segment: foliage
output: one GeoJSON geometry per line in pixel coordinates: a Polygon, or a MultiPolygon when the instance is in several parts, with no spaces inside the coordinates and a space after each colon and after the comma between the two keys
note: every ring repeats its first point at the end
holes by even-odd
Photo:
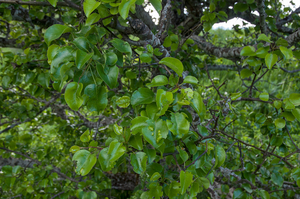
{"type": "Polygon", "coordinates": [[[200,0],[103,0],[65,1],[51,0],[47,2],[19,1],[10,0],[0,4],[1,57],[0,78],[0,198],[143,198],[257,198],[288,198],[299,197],[300,191],[299,131],[300,113],[299,72],[300,46],[299,15],[300,9],[284,8],[281,2],[273,0],[242,1],[200,0]],[[212,29],[214,24],[234,18],[240,17],[253,26],[245,28],[234,26],[232,30],[212,29]],[[161,16],[157,25],[145,10],[145,5],[151,5],[161,16]]]}

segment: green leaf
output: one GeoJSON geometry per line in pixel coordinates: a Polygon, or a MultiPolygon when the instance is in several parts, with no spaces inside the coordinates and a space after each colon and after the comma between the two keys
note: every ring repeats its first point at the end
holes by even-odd
{"type": "Polygon", "coordinates": [[[300,109],[294,109],[293,108],[292,113],[299,122],[300,122],[300,109]]]}
{"type": "Polygon", "coordinates": [[[132,106],[136,106],[142,104],[150,104],[154,99],[154,95],[153,91],[147,88],[139,88],[138,90],[134,91],[134,92],[131,97],[131,102],[132,106]]]}
{"type": "Polygon", "coordinates": [[[294,115],[290,112],[284,111],[286,112],[282,112],[281,115],[281,116],[286,118],[287,121],[294,121],[295,119],[294,115]]]}
{"type": "Polygon", "coordinates": [[[124,96],[122,97],[117,99],[116,103],[119,107],[123,108],[127,108],[130,104],[130,97],[126,96],[124,96]]]}
{"type": "Polygon", "coordinates": [[[151,3],[158,13],[159,15],[162,9],[162,7],[161,0],[149,0],[150,4],[151,3]]]}
{"type": "Polygon", "coordinates": [[[83,194],[81,199],[97,199],[97,195],[96,192],[92,191],[88,192],[84,192],[84,194],[83,194]]]}
{"type": "Polygon", "coordinates": [[[280,109],[282,106],[282,102],[280,101],[274,101],[274,103],[273,104],[276,109],[280,109]]]}
{"type": "Polygon", "coordinates": [[[183,150],[179,147],[176,147],[176,148],[179,153],[180,158],[184,161],[182,162],[186,162],[187,161],[189,157],[187,152],[183,150]]]}
{"type": "Polygon", "coordinates": [[[270,53],[266,55],[265,60],[266,65],[268,69],[271,69],[276,62],[277,62],[278,58],[276,54],[271,53],[270,55],[270,53]]]}
{"type": "Polygon", "coordinates": [[[284,180],[280,174],[276,172],[277,173],[273,172],[271,176],[271,179],[274,183],[280,187],[282,187],[283,183],[284,180]]]}
{"type": "MultiPolygon", "coordinates": [[[[112,44],[119,52],[127,54],[130,58],[132,54],[132,50],[129,44],[127,43],[129,42],[124,42],[123,40],[116,38],[115,38],[109,42],[113,43],[112,44]]],[[[127,0],[122,0],[125,1],[127,0]]]]}
{"type": "Polygon", "coordinates": [[[106,65],[111,66],[115,65],[117,63],[118,59],[117,55],[116,54],[112,52],[109,52],[105,54],[106,60],[106,65]]]}
{"type": "Polygon", "coordinates": [[[300,178],[298,178],[296,182],[298,186],[299,188],[300,186],[300,178]]]}
{"type": "Polygon", "coordinates": [[[244,47],[240,53],[241,56],[254,56],[255,54],[255,48],[252,46],[248,46],[244,47]]]}
{"type": "Polygon", "coordinates": [[[65,46],[65,47],[59,49],[54,57],[55,58],[51,61],[51,65],[52,69],[54,67],[59,67],[59,64],[69,62],[67,61],[73,60],[74,56],[73,58],[73,48],[69,46],[65,46]]]}
{"type": "Polygon", "coordinates": [[[186,192],[187,189],[191,184],[193,180],[193,174],[187,171],[185,172],[181,170],[180,175],[180,179],[181,193],[182,195],[187,193],[186,192]]]}
{"type": "Polygon", "coordinates": [[[268,38],[265,34],[260,34],[257,40],[260,41],[264,41],[270,43],[271,43],[270,38],[269,40],[269,36],[268,38]]]}
{"type": "Polygon", "coordinates": [[[73,42],[73,44],[79,49],[87,53],[91,52],[91,44],[87,38],[85,37],[80,37],[76,38],[73,42]]]}
{"type": "Polygon", "coordinates": [[[91,53],[87,53],[79,49],[76,52],[76,61],[75,59],[76,66],[79,70],[80,69],[91,59],[94,54],[93,52],[91,53]]]}
{"type": "Polygon", "coordinates": [[[47,29],[44,35],[44,38],[47,45],[49,46],[51,42],[52,41],[59,38],[62,34],[72,31],[73,30],[69,27],[64,25],[56,24],[54,25],[53,25],[47,29]]]}
{"type": "Polygon", "coordinates": [[[157,114],[157,116],[159,116],[164,115],[167,110],[168,109],[170,104],[172,103],[174,99],[173,98],[173,94],[171,92],[165,91],[161,89],[158,89],[157,91],[156,100],[156,104],[159,111],[157,114]]]}
{"type": "Polygon", "coordinates": [[[275,125],[277,128],[281,128],[280,129],[285,127],[286,123],[284,119],[279,118],[275,120],[275,125]]]}
{"type": "Polygon", "coordinates": [[[74,153],[75,153],[80,150],[80,147],[78,146],[72,146],[69,151],[69,152],[74,153]]]}
{"type": "Polygon", "coordinates": [[[116,140],[113,140],[110,144],[108,148],[105,148],[101,150],[99,157],[99,162],[103,171],[110,171],[114,166],[116,161],[125,153],[126,149],[123,145],[122,147],[122,143],[120,143],[116,140]]]}
{"type": "Polygon", "coordinates": [[[95,84],[90,84],[85,88],[84,93],[88,98],[86,102],[88,110],[93,111],[99,112],[105,109],[108,103],[107,96],[107,92],[106,87],[102,86],[98,86],[95,84]]]}
{"type": "Polygon", "coordinates": [[[80,140],[83,142],[89,142],[91,137],[90,136],[90,132],[88,128],[80,137],[80,140]]]}
{"type": "Polygon", "coordinates": [[[247,69],[243,69],[240,74],[242,79],[247,78],[251,76],[253,72],[251,70],[247,69]]]}
{"type": "Polygon", "coordinates": [[[145,63],[151,63],[152,59],[152,54],[148,53],[142,53],[140,56],[141,61],[145,63]]]}
{"type": "Polygon", "coordinates": [[[196,77],[190,76],[186,76],[183,82],[183,83],[187,83],[197,85],[199,81],[198,80],[196,77]]]}
{"type": "Polygon", "coordinates": [[[158,172],[156,172],[151,176],[150,181],[154,181],[158,180],[161,176],[158,172]]]}
{"type": "Polygon", "coordinates": [[[183,113],[175,112],[177,113],[171,113],[171,120],[167,120],[167,125],[169,129],[174,135],[180,137],[178,138],[182,138],[185,134],[187,134],[189,131],[190,124],[183,113]]]}
{"type": "Polygon", "coordinates": [[[131,126],[130,128],[132,132],[133,136],[134,135],[138,133],[141,133],[143,128],[148,126],[147,122],[146,121],[150,118],[142,116],[139,116],[135,118],[131,121],[131,126]]]}
{"type": "Polygon", "coordinates": [[[98,63],[96,66],[97,71],[102,80],[112,89],[116,87],[117,87],[118,82],[119,68],[116,66],[110,67],[106,67],[105,70],[108,72],[104,72],[104,70],[103,66],[102,65],[98,63]]]}
{"type": "Polygon", "coordinates": [[[135,4],[136,0],[122,0],[121,4],[119,6],[119,12],[121,16],[124,20],[128,17],[129,11],[132,5],[133,6],[135,4]]]}
{"type": "Polygon", "coordinates": [[[268,45],[267,47],[263,47],[259,48],[256,52],[256,56],[260,58],[265,58],[268,53],[268,52],[270,48],[268,45]]]}
{"type": "Polygon", "coordinates": [[[290,93],[289,99],[292,104],[294,104],[294,106],[296,106],[300,105],[300,94],[298,93],[292,93],[291,95],[290,93]]]}
{"type": "Polygon", "coordinates": [[[208,179],[203,177],[199,177],[201,178],[198,178],[200,184],[204,186],[205,189],[208,189],[210,185],[210,183],[208,179]]]}
{"type": "Polygon", "coordinates": [[[101,3],[94,0],[85,0],[83,4],[84,14],[85,12],[86,17],[90,17],[89,16],[101,3]]]}
{"type": "Polygon", "coordinates": [[[156,76],[152,79],[151,83],[146,84],[146,86],[150,87],[154,87],[163,86],[167,84],[169,83],[167,82],[169,82],[167,77],[163,75],[158,75],[156,76]]]}
{"type": "Polygon", "coordinates": [[[221,167],[224,162],[226,158],[226,154],[225,150],[220,146],[218,144],[215,148],[214,155],[215,153],[216,165],[215,164],[216,168],[221,167]]]}
{"type": "Polygon", "coordinates": [[[131,135],[129,140],[128,143],[133,147],[138,150],[142,150],[143,148],[143,143],[142,136],[139,134],[135,135],[131,135]]]}
{"type": "Polygon", "coordinates": [[[285,59],[289,60],[290,59],[293,57],[293,51],[290,49],[285,48],[287,47],[281,46],[279,47],[281,52],[282,52],[285,57],[285,59]]]}
{"type": "Polygon", "coordinates": [[[136,154],[132,153],[130,157],[131,163],[131,164],[134,168],[133,169],[136,173],[141,174],[146,170],[146,168],[147,158],[146,153],[142,152],[137,152],[136,154]]]}
{"type": "Polygon", "coordinates": [[[114,124],[113,126],[114,132],[118,135],[119,135],[123,134],[123,128],[117,124],[114,124]]]}
{"type": "Polygon", "coordinates": [[[77,111],[78,111],[79,107],[81,106],[83,102],[83,98],[81,97],[81,93],[83,86],[83,84],[81,83],[78,84],[77,82],[73,82],[69,83],[66,89],[65,94],[65,99],[68,105],[72,110],[77,111]]]}
{"type": "Polygon", "coordinates": [[[153,147],[158,148],[163,144],[163,139],[165,139],[167,137],[168,133],[168,128],[166,122],[161,119],[157,120],[156,122],[150,119],[146,121],[148,125],[142,129],[142,133],[146,141],[152,145],[153,147]]]}
{"type": "Polygon", "coordinates": [[[283,142],[283,139],[280,137],[276,136],[272,136],[270,143],[271,146],[281,146],[283,142]]]}
{"type": "Polygon", "coordinates": [[[259,96],[260,99],[264,101],[268,101],[269,99],[269,94],[265,92],[263,94],[262,92],[259,96]]]}
{"type": "Polygon", "coordinates": [[[86,24],[84,25],[89,26],[99,21],[100,19],[100,15],[96,13],[92,13],[91,16],[90,14],[86,21],[86,24]]]}
{"type": "Polygon", "coordinates": [[[38,83],[44,87],[46,88],[49,87],[50,79],[50,74],[48,73],[41,73],[40,75],[39,73],[38,79],[38,83]]]}
{"type": "Polygon", "coordinates": [[[56,7],[57,3],[58,0],[48,0],[49,3],[54,7],[56,7]]]}
{"type": "Polygon", "coordinates": [[[89,151],[85,150],[78,150],[74,155],[72,159],[72,161],[77,161],[76,172],[83,176],[87,175],[91,170],[95,164],[97,160],[96,156],[95,154],[91,154],[89,151]]]}
{"type": "Polygon", "coordinates": [[[183,71],[183,66],[180,60],[179,60],[175,58],[170,57],[166,57],[162,59],[159,63],[159,64],[163,64],[167,66],[177,73],[179,77],[180,76],[181,78],[183,71]]]}
{"type": "Polygon", "coordinates": [[[238,4],[237,2],[234,6],[234,11],[235,13],[239,12],[243,12],[247,10],[248,9],[248,5],[247,4],[238,2],[238,4]]]}
{"type": "Polygon", "coordinates": [[[206,108],[204,104],[201,96],[198,92],[194,91],[193,94],[193,98],[191,102],[191,106],[196,112],[202,121],[204,120],[206,112],[206,108]]]}
{"type": "Polygon", "coordinates": [[[240,93],[232,93],[231,96],[231,100],[233,101],[237,100],[242,97],[242,94],[240,93]]]}
{"type": "Polygon", "coordinates": [[[165,190],[166,194],[169,198],[176,198],[178,194],[179,194],[181,190],[180,187],[180,183],[179,183],[175,181],[171,181],[171,183],[170,184],[166,186],[165,190]]]}
{"type": "Polygon", "coordinates": [[[244,195],[244,193],[242,189],[240,188],[238,188],[234,190],[233,195],[233,199],[241,199],[245,198],[244,195]]]}

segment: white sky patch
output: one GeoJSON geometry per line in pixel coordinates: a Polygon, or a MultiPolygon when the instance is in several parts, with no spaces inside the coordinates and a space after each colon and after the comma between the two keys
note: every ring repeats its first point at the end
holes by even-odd
{"type": "MultiPolygon", "coordinates": [[[[233,28],[234,25],[240,25],[240,27],[247,27],[252,26],[254,25],[250,24],[243,20],[238,18],[234,18],[226,22],[222,22],[220,23],[214,24],[213,29],[221,28],[225,29],[229,29],[233,28]],[[244,25],[243,22],[244,21],[247,25],[244,25]]],[[[156,25],[159,21],[159,15],[152,5],[151,4],[144,9],[148,12],[149,12],[153,19],[156,25]]],[[[300,0],[295,0],[293,1],[295,5],[294,6],[289,2],[292,0],[280,0],[284,6],[289,7],[293,10],[294,10],[299,7],[300,7],[300,0]]],[[[255,11],[254,14],[259,15],[257,11],[255,11]]]]}
{"type": "MultiPolygon", "coordinates": [[[[254,25],[250,24],[243,20],[238,18],[234,18],[226,22],[223,22],[215,24],[214,25],[212,28],[214,29],[221,28],[226,29],[230,29],[235,25],[240,25],[240,27],[246,27],[252,26],[254,25]],[[248,24],[244,26],[243,23],[244,22],[248,24]]],[[[300,1],[298,0],[294,0],[294,7],[290,2],[290,0],[281,0],[281,1],[284,6],[289,7],[293,10],[294,10],[300,6],[300,1]]],[[[258,14],[257,10],[256,12],[255,10],[254,14],[258,14]]]]}

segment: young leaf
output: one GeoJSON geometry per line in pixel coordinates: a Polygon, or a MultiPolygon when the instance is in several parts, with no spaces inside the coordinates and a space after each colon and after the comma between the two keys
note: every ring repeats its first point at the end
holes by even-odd
{"type": "Polygon", "coordinates": [[[189,130],[190,124],[183,113],[175,112],[177,113],[171,113],[171,120],[167,120],[167,124],[169,129],[174,135],[180,137],[178,138],[182,138],[185,134],[187,134],[189,130]]]}

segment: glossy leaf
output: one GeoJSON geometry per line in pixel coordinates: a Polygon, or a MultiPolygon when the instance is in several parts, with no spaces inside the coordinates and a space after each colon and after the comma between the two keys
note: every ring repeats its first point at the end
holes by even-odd
{"type": "Polygon", "coordinates": [[[276,62],[277,62],[278,58],[276,54],[271,53],[270,55],[270,53],[266,55],[265,59],[265,63],[268,69],[271,69],[276,62]]]}
{"type": "Polygon", "coordinates": [[[100,64],[97,64],[96,67],[98,73],[102,80],[112,89],[116,87],[118,83],[117,81],[119,73],[119,68],[116,66],[106,68],[106,70],[109,72],[105,73],[104,71],[104,67],[100,64]]]}
{"type": "Polygon", "coordinates": [[[80,82],[79,84],[76,82],[73,82],[69,83],[66,89],[65,94],[65,99],[67,103],[72,110],[78,111],[83,102],[83,98],[81,97],[81,93],[83,86],[80,82]]]}
{"type": "Polygon", "coordinates": [[[93,52],[91,53],[87,53],[79,49],[76,52],[76,58],[75,63],[76,61],[76,66],[79,70],[80,69],[91,59],[94,54],[93,52]]]}
{"type": "Polygon", "coordinates": [[[269,99],[269,94],[265,92],[263,94],[262,92],[259,96],[260,99],[264,101],[268,101],[269,99]]]}
{"type": "Polygon", "coordinates": [[[83,4],[83,9],[86,16],[86,17],[90,17],[89,16],[100,4],[101,3],[94,0],[85,0],[83,4]]]}
{"type": "Polygon", "coordinates": [[[280,129],[285,127],[286,123],[284,119],[279,118],[275,120],[275,124],[277,128],[281,128],[280,129]]]}
{"type": "Polygon", "coordinates": [[[141,174],[146,170],[146,168],[147,158],[146,153],[142,152],[138,152],[134,154],[131,154],[130,158],[131,162],[131,164],[133,167],[133,169],[136,173],[141,174]]]}
{"type": "Polygon", "coordinates": [[[299,122],[300,122],[300,109],[294,109],[293,108],[292,113],[299,122]]]}
{"type": "MultiPolygon", "coordinates": [[[[132,53],[132,50],[129,44],[127,43],[129,42],[124,42],[123,40],[116,38],[114,38],[114,39],[110,41],[115,48],[122,53],[124,53],[131,57],[132,53]]],[[[125,0],[124,0],[122,1],[127,1],[125,0]]]]}
{"type": "Polygon", "coordinates": [[[164,114],[165,114],[165,113],[168,109],[170,104],[172,103],[174,99],[173,98],[173,94],[170,92],[165,91],[161,89],[159,89],[157,90],[156,101],[157,107],[159,111],[158,111],[157,115],[160,116],[164,114]]]}
{"type": "Polygon", "coordinates": [[[127,108],[130,104],[130,97],[126,96],[122,96],[124,97],[118,98],[118,100],[116,102],[117,105],[122,108],[127,108]]]}
{"type": "Polygon", "coordinates": [[[184,83],[188,83],[192,84],[197,85],[199,81],[198,81],[196,77],[191,76],[187,76],[187,78],[186,76],[183,82],[184,83]]]}
{"type": "Polygon", "coordinates": [[[159,76],[155,76],[152,80],[151,83],[146,84],[146,86],[150,87],[154,87],[163,86],[167,84],[168,84],[168,80],[166,76],[162,75],[157,75],[159,76]]]}
{"type": "Polygon", "coordinates": [[[123,145],[116,140],[115,140],[111,142],[108,148],[105,148],[101,150],[99,157],[99,162],[103,171],[110,171],[114,166],[117,160],[125,153],[126,149],[123,145]]]}
{"type": "Polygon", "coordinates": [[[224,149],[220,146],[218,144],[215,148],[214,152],[215,156],[216,163],[215,164],[216,168],[217,168],[221,166],[222,166],[225,161],[226,157],[226,153],[224,149]]]}
{"type": "Polygon", "coordinates": [[[241,56],[254,56],[255,54],[255,48],[251,46],[248,46],[244,47],[240,53],[241,56]]]}
{"type": "Polygon", "coordinates": [[[153,91],[147,88],[139,88],[138,90],[134,91],[134,92],[131,97],[131,103],[134,107],[135,106],[142,104],[150,104],[152,101],[153,103],[154,95],[153,91]]]}
{"type": "Polygon", "coordinates": [[[149,1],[153,6],[159,14],[160,14],[160,13],[162,9],[162,5],[160,0],[149,0],[149,1]]]}
{"type": "Polygon", "coordinates": [[[179,112],[175,113],[171,113],[171,120],[167,120],[167,124],[169,129],[174,135],[180,137],[178,138],[182,138],[185,134],[187,134],[189,130],[190,124],[183,113],[178,113],[179,112]]]}
{"type": "Polygon", "coordinates": [[[193,98],[191,102],[191,105],[193,109],[194,109],[201,119],[203,121],[205,117],[206,112],[206,108],[204,104],[201,96],[198,92],[194,92],[193,94],[193,98]]]}
{"type": "Polygon", "coordinates": [[[139,116],[135,118],[131,121],[131,126],[130,128],[132,132],[133,136],[134,135],[138,133],[141,133],[143,128],[148,126],[148,123],[146,121],[150,118],[142,116],[139,116]]]}
{"type": "Polygon", "coordinates": [[[90,138],[90,133],[89,129],[87,130],[80,136],[80,140],[83,142],[89,142],[91,137],[90,138]]]}
{"type": "Polygon", "coordinates": [[[192,184],[193,178],[193,174],[189,173],[191,172],[185,171],[187,172],[181,171],[180,174],[180,180],[181,190],[181,194],[184,194],[189,186],[192,184]]]}
{"type": "Polygon", "coordinates": [[[105,87],[103,86],[97,86],[94,84],[90,84],[85,88],[84,93],[88,98],[86,101],[88,110],[97,112],[101,111],[105,109],[108,103],[107,96],[107,91],[105,87]]]}
{"type": "Polygon", "coordinates": [[[89,151],[85,150],[78,150],[74,155],[72,159],[72,161],[76,161],[77,163],[76,168],[76,172],[83,176],[87,175],[91,170],[94,166],[97,160],[96,156],[95,154],[91,154],[89,151]]]}
{"type": "Polygon", "coordinates": [[[168,133],[168,128],[166,122],[161,119],[160,119],[156,121],[156,122],[152,120],[148,120],[146,121],[148,125],[142,129],[142,133],[146,141],[152,145],[153,147],[157,148],[163,144],[163,139],[165,139],[167,137],[168,133]]]}
{"type": "Polygon", "coordinates": [[[180,60],[179,60],[175,58],[170,57],[166,57],[162,59],[159,63],[159,64],[163,64],[167,66],[177,73],[179,77],[180,76],[181,78],[183,71],[183,66],[180,60]]]}
{"type": "Polygon", "coordinates": [[[125,19],[127,18],[129,13],[130,7],[134,5],[136,1],[137,0],[122,0],[121,4],[119,6],[119,12],[122,18],[125,19]]]}
{"type": "Polygon", "coordinates": [[[69,27],[65,25],[56,24],[52,26],[47,29],[44,35],[45,41],[48,46],[50,45],[51,41],[52,41],[59,38],[62,34],[72,31],[73,30],[69,27]]]}

